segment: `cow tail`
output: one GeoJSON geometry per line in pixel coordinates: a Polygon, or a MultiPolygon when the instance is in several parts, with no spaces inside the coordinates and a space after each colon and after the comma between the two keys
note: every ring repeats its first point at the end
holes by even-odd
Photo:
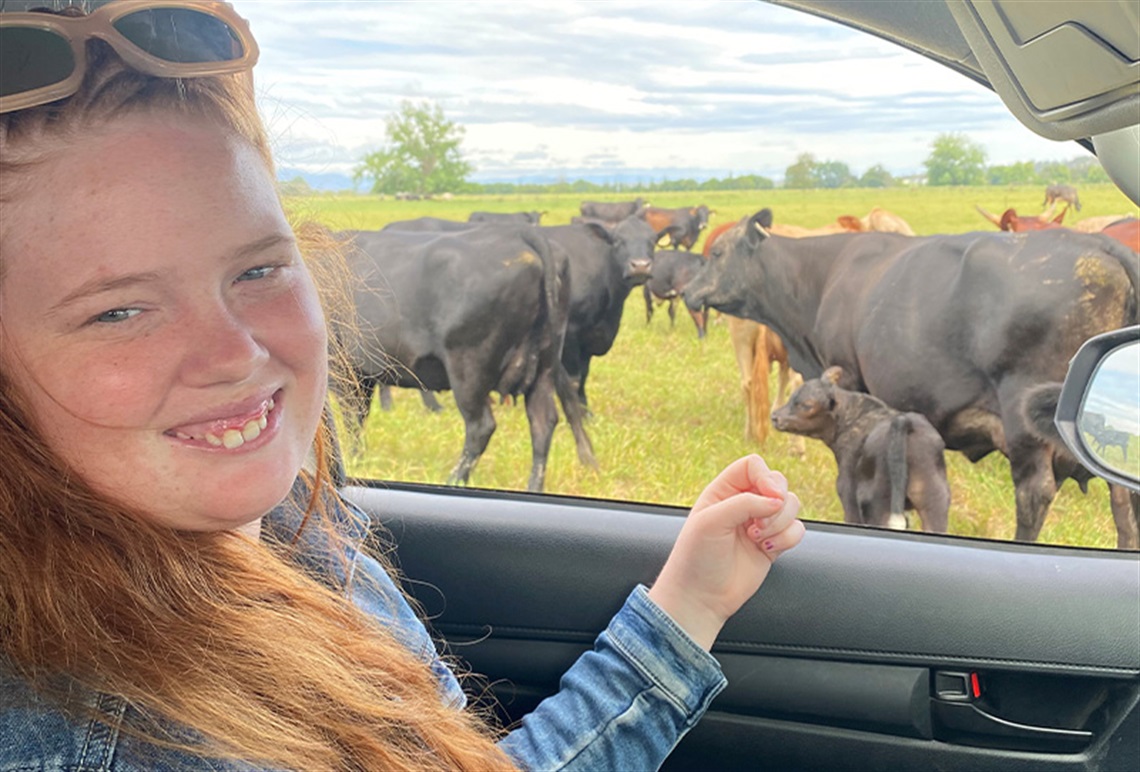
{"type": "Polygon", "coordinates": [[[1106,236],[1104,237],[1105,247],[1119,262],[1128,276],[1132,288],[1126,308],[1124,325],[1134,325],[1140,323],[1140,301],[1138,297],[1140,293],[1140,255],[1122,244],[1106,236]]]}
{"type": "Polygon", "coordinates": [[[908,472],[907,463],[907,437],[912,428],[910,418],[907,414],[900,414],[891,419],[888,436],[887,459],[887,467],[890,484],[890,513],[892,521],[897,515],[905,520],[905,508],[908,472]]]}

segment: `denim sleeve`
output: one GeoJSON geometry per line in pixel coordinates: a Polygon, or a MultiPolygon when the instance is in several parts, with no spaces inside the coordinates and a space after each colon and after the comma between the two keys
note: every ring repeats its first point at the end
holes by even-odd
{"type": "Polygon", "coordinates": [[[670,617],[649,599],[645,586],[638,586],[596,642],[593,650],[584,654],[563,676],[558,693],[545,700],[499,745],[523,770],[656,770],[683,736],[703,714],[712,700],[727,684],[717,661],[688,637],[670,617]]]}
{"type": "MultiPolygon", "coordinates": [[[[596,641],[594,649],[582,655],[561,679],[560,690],[523,718],[521,725],[500,742],[500,747],[524,770],[656,770],[683,735],[694,725],[726,683],[717,661],[688,637],[670,617],[649,599],[645,586],[638,586],[596,641]]],[[[431,665],[444,702],[461,710],[467,701],[455,676],[439,658],[429,633],[385,571],[375,560],[357,551],[350,584],[352,601],[362,610],[384,623],[403,644],[431,665]]]]}

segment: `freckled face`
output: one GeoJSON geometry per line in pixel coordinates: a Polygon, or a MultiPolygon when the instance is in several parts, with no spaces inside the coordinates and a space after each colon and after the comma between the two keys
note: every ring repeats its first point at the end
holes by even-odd
{"type": "Polygon", "coordinates": [[[324,401],[327,375],[325,326],[312,280],[300,257],[264,164],[252,146],[209,125],[133,115],[50,153],[11,203],[6,203],[0,305],[0,365],[28,403],[50,446],[99,491],[148,511],[161,522],[186,530],[228,530],[255,522],[286,495],[311,446],[324,401]]]}

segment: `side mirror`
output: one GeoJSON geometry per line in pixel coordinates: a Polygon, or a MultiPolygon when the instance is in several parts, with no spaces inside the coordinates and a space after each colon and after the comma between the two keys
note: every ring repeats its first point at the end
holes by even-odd
{"type": "Polygon", "coordinates": [[[1140,492],[1140,325],[1100,335],[1087,341],[1072,360],[1058,403],[1055,421],[1065,443],[1081,462],[1097,475],[1136,492],[1140,492]]]}

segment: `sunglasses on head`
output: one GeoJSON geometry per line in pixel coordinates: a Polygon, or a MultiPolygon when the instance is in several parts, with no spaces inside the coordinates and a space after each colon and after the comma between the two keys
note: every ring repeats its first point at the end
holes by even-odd
{"type": "Polygon", "coordinates": [[[246,23],[227,3],[210,0],[124,0],[102,6],[88,15],[71,17],[39,12],[0,13],[0,114],[25,109],[69,96],[77,91],[87,68],[86,41],[97,37],[111,46],[127,65],[141,72],[160,77],[190,77],[229,74],[253,68],[259,51],[246,23]]]}

